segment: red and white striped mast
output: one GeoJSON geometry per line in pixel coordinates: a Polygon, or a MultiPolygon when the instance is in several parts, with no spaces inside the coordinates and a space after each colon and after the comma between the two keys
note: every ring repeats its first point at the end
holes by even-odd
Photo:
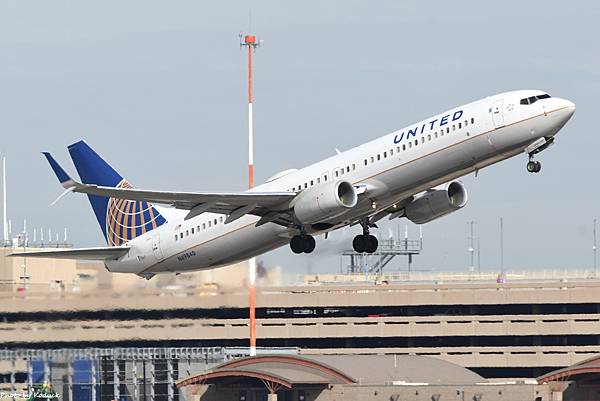
{"type": "MultiPolygon", "coordinates": [[[[255,35],[248,34],[242,37],[240,33],[240,46],[246,46],[248,49],[248,164],[248,175],[249,189],[254,188],[254,169],[253,134],[253,109],[252,86],[252,59],[253,53],[260,44],[255,35]]],[[[250,339],[249,356],[256,356],[256,335],[255,306],[256,302],[255,295],[256,273],[256,258],[251,258],[249,261],[248,284],[249,288],[249,317],[250,339]]]]}

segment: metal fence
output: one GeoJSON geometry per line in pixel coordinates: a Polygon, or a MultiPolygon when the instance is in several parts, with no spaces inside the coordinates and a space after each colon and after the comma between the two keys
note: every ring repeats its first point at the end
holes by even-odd
{"type": "Polygon", "coordinates": [[[178,380],[237,356],[244,356],[245,352],[241,349],[227,352],[222,348],[189,347],[187,348],[118,348],[58,349],[48,350],[36,349],[0,350],[0,360],[2,368],[0,379],[0,397],[8,399],[21,399],[22,394],[32,392],[44,385],[61,399],[67,401],[103,401],[114,400],[177,401],[183,399],[175,385],[178,380]]]}

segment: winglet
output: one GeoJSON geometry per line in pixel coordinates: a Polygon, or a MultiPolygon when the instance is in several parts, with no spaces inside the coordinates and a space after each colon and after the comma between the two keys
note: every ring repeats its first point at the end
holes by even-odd
{"type": "Polygon", "coordinates": [[[76,183],[65,171],[58,163],[49,152],[42,152],[42,153],[46,158],[57,177],[59,181],[64,188],[69,189],[76,187],[76,183]]]}

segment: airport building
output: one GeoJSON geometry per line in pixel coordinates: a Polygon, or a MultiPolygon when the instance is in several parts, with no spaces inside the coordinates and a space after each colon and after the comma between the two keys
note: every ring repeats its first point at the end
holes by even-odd
{"type": "MultiPolygon", "coordinates": [[[[281,376],[275,387],[281,399],[331,400],[346,394],[345,399],[424,399],[472,399],[480,393],[482,400],[494,399],[553,400],[564,392],[565,400],[577,400],[594,390],[600,344],[600,283],[590,271],[508,273],[500,280],[494,274],[470,275],[416,272],[372,275],[346,274],[296,277],[293,284],[284,282],[279,269],[261,269],[257,301],[257,336],[262,355],[284,354],[302,361],[311,361],[337,369],[353,380],[346,382],[303,382],[304,373],[279,374],[290,367],[250,363],[244,368],[257,372],[268,366],[273,377],[281,376]],[[439,383],[428,377],[405,376],[406,370],[386,370],[392,362],[429,363],[431,372],[442,371],[444,366],[478,378],[470,381],[439,383]],[[350,367],[376,365],[382,368],[365,382],[366,374],[350,367]],[[324,387],[322,391],[306,391],[306,386],[324,387]],[[582,378],[569,386],[568,377],[582,378]]],[[[256,401],[265,399],[271,392],[260,377],[230,376],[222,371],[232,361],[246,359],[248,330],[247,292],[244,288],[247,266],[242,264],[209,272],[160,276],[150,281],[106,272],[101,264],[66,262],[50,268],[62,271],[63,276],[44,275],[45,263],[32,264],[19,258],[2,258],[3,289],[0,293],[1,391],[23,388],[49,381],[64,399],[89,399],[109,399],[186,400],[203,393],[207,401],[216,389],[231,388],[230,396],[252,395],[256,401]],[[23,291],[22,268],[27,262],[27,280],[23,291]],[[210,376],[215,369],[226,376],[210,376]]],[[[408,370],[414,374],[428,370],[419,365],[408,370]]]]}

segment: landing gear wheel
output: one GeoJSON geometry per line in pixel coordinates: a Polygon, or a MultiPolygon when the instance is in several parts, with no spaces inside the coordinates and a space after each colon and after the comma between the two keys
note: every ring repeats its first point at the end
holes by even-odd
{"type": "MultiPolygon", "coordinates": [[[[527,170],[529,173],[533,173],[536,172],[537,164],[540,162],[530,161],[527,164],[527,170]]],[[[541,169],[541,166],[540,167],[541,169]]]]}
{"type": "Polygon", "coordinates": [[[314,251],[316,244],[314,237],[307,235],[301,236],[303,235],[295,235],[290,242],[290,247],[292,251],[296,254],[305,253],[310,253],[314,251]]]}
{"type": "Polygon", "coordinates": [[[305,248],[304,244],[304,240],[303,237],[299,235],[295,235],[291,240],[290,243],[290,247],[293,253],[298,254],[303,253],[305,248]]]}
{"type": "Polygon", "coordinates": [[[316,242],[313,236],[308,235],[303,238],[304,240],[304,253],[311,253],[314,251],[316,244],[316,242]]]}
{"type": "Polygon", "coordinates": [[[353,248],[355,252],[359,253],[363,253],[366,249],[368,244],[367,243],[367,237],[364,235],[358,235],[354,237],[353,242],[353,248]]]}
{"type": "Polygon", "coordinates": [[[372,235],[366,235],[358,235],[354,237],[353,244],[353,248],[355,252],[360,253],[373,253],[377,250],[378,246],[378,241],[376,237],[372,235]]]}
{"type": "Polygon", "coordinates": [[[366,238],[367,245],[365,249],[366,253],[373,253],[377,250],[378,246],[378,240],[375,236],[371,235],[367,235],[366,238]]]}
{"type": "Polygon", "coordinates": [[[538,160],[536,163],[535,161],[535,168],[534,172],[537,173],[539,173],[541,170],[541,164],[538,160]]]}

